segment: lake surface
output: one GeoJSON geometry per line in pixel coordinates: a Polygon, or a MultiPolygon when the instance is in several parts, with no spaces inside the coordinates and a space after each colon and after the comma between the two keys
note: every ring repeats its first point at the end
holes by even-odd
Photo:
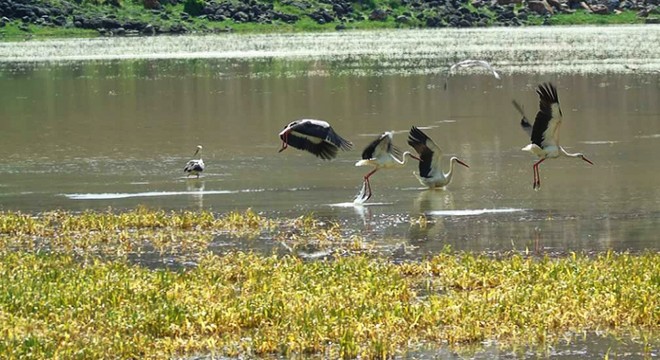
{"type": "MultiPolygon", "coordinates": [[[[346,234],[358,234],[398,256],[420,257],[451,245],[453,249],[490,252],[524,250],[561,255],[570,251],[659,250],[660,204],[660,46],[660,25],[613,27],[574,27],[358,32],[318,34],[196,36],[37,41],[0,44],[0,210],[35,212],[55,209],[82,210],[131,209],[140,205],[165,209],[207,209],[219,213],[250,208],[270,216],[293,217],[308,214],[341,223],[346,234]],[[460,156],[471,168],[459,168],[447,190],[422,190],[413,173],[416,163],[400,169],[378,171],[372,178],[373,198],[362,207],[350,204],[369,169],[354,167],[364,146],[385,130],[395,131],[394,142],[405,150],[407,131],[414,125],[421,127],[448,155],[460,156]],[[532,156],[519,150],[529,142],[510,100],[518,100],[532,119],[538,108],[537,84],[549,81],[557,85],[564,115],[560,141],[569,152],[584,152],[594,165],[571,159],[548,160],[541,165],[542,189],[532,190],[532,156]],[[354,143],[354,149],[328,162],[291,148],[279,154],[278,133],[290,120],[310,118],[328,120],[339,133],[354,143]],[[502,75],[501,82],[480,69],[468,69],[447,77],[449,65],[467,58],[487,59],[502,75]],[[207,169],[200,179],[185,179],[182,169],[200,143],[207,169]]],[[[444,349],[410,354],[410,358],[529,358],[582,359],[658,357],[657,338],[648,344],[634,336],[616,338],[589,333],[542,349],[502,350],[495,344],[479,344],[467,355],[444,349]]],[[[268,239],[247,242],[219,238],[212,249],[256,247],[268,251],[279,246],[268,239]]],[[[162,265],[170,259],[150,259],[162,265]]]]}
{"type": "Polygon", "coordinates": [[[37,41],[0,44],[0,209],[33,212],[55,209],[130,209],[139,205],[167,209],[208,209],[219,213],[250,208],[271,216],[299,216],[313,212],[316,216],[342,223],[347,231],[377,241],[384,238],[399,239],[417,254],[432,253],[448,244],[457,250],[499,251],[531,249],[551,252],[660,249],[660,156],[660,46],[660,26],[643,26],[395,31],[270,35],[232,35],[37,41]],[[404,169],[381,170],[372,177],[373,197],[364,207],[350,204],[369,168],[354,167],[364,147],[382,131],[395,131],[394,142],[405,149],[408,129],[419,125],[448,155],[457,155],[471,167],[459,167],[447,190],[423,190],[413,175],[417,164],[409,163],[404,169]],[[595,165],[572,159],[548,160],[541,165],[542,189],[532,190],[532,156],[519,150],[529,142],[510,100],[518,100],[532,119],[538,109],[537,85],[548,80],[556,84],[564,115],[560,141],[569,152],[583,152],[595,165]],[[278,132],[290,121],[304,117],[329,121],[338,133],[355,143],[353,149],[328,162],[291,148],[279,154],[278,132]],[[452,63],[469,58],[487,59],[503,75],[500,81],[481,69],[466,69],[448,77],[447,70],[452,63]],[[200,179],[185,179],[182,169],[200,143],[207,169],[200,179]],[[427,226],[415,225],[423,218],[427,226]]]}

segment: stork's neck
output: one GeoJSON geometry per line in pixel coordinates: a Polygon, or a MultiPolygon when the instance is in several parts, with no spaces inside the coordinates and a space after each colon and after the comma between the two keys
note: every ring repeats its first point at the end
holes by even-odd
{"type": "Polygon", "coordinates": [[[564,148],[560,146],[559,148],[559,152],[562,156],[576,158],[583,156],[583,154],[581,153],[570,153],[566,152],[564,148]]]}
{"type": "Polygon", "coordinates": [[[456,157],[452,157],[449,162],[450,162],[450,164],[449,169],[447,173],[444,173],[444,176],[448,184],[451,180],[454,172],[454,168],[455,160],[457,160],[457,158],[456,157]]]}
{"type": "Polygon", "coordinates": [[[407,151],[403,153],[402,156],[401,160],[400,160],[394,156],[393,157],[396,162],[400,165],[402,166],[405,165],[408,159],[408,157],[412,155],[412,153],[408,151],[407,151]]]}

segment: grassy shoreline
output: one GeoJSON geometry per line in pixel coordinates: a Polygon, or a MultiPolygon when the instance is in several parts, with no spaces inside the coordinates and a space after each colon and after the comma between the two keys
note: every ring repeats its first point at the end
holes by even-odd
{"type": "Polygon", "coordinates": [[[219,231],[240,232],[242,237],[266,230],[292,244],[324,243],[332,247],[353,247],[356,239],[342,239],[334,224],[324,224],[311,217],[285,220],[267,219],[250,212],[217,216],[203,212],[162,212],[140,209],[123,213],[82,213],[50,212],[35,217],[13,212],[0,213],[0,353],[5,358],[52,358],[161,358],[201,354],[257,356],[306,354],[339,357],[383,358],[402,353],[416,346],[462,346],[493,339],[509,347],[518,344],[547,346],[567,331],[607,331],[616,334],[637,332],[650,352],[654,336],[660,328],[660,254],[651,252],[636,254],[606,252],[591,256],[575,254],[561,258],[533,257],[507,253],[497,258],[478,254],[445,252],[420,261],[394,262],[381,256],[348,251],[324,261],[310,261],[291,255],[280,256],[234,251],[214,255],[206,248],[208,235],[219,231]],[[195,267],[175,269],[150,269],[127,260],[126,254],[137,250],[141,243],[157,244],[161,242],[172,242],[163,248],[173,253],[191,251],[197,254],[195,267]],[[311,239],[319,230],[325,234],[311,239]]]}
{"type": "MultiPolygon", "coordinates": [[[[156,17],[151,18],[146,15],[130,15],[134,10],[124,12],[111,9],[107,15],[126,20],[138,19],[151,22],[163,28],[169,28],[182,25],[186,27],[189,34],[205,34],[230,32],[251,34],[270,33],[321,32],[336,31],[340,26],[342,31],[359,30],[402,29],[427,28],[422,23],[402,24],[395,21],[392,17],[385,21],[372,21],[367,19],[346,23],[335,21],[322,24],[317,23],[310,19],[304,18],[292,24],[280,22],[275,22],[270,24],[252,23],[237,23],[231,20],[221,21],[211,21],[204,19],[191,18],[186,20],[178,19],[173,15],[171,20],[163,20],[156,17]]],[[[524,26],[563,25],[610,25],[643,24],[646,19],[638,17],[635,11],[627,10],[617,14],[599,15],[579,10],[571,14],[558,14],[548,18],[537,15],[530,15],[526,18],[524,26]]],[[[104,36],[96,30],[72,27],[61,27],[32,24],[25,24],[17,20],[8,23],[0,28],[0,41],[13,41],[27,39],[86,38],[104,36]]],[[[183,9],[173,8],[171,13],[175,14],[183,9]]],[[[109,33],[105,36],[113,36],[109,33]]]]}

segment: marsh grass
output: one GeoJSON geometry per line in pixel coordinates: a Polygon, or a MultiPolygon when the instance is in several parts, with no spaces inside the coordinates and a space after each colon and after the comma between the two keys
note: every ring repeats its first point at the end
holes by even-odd
{"type": "Polygon", "coordinates": [[[165,212],[140,209],[129,212],[82,213],[50,212],[36,216],[11,212],[0,213],[0,352],[3,358],[167,358],[191,356],[197,354],[254,356],[315,354],[330,357],[388,358],[419,346],[469,346],[493,339],[504,346],[548,346],[568,332],[595,331],[638,334],[645,344],[651,343],[660,326],[660,255],[656,253],[633,254],[608,252],[592,256],[574,254],[563,258],[528,257],[517,254],[503,254],[497,257],[474,254],[456,254],[447,250],[428,259],[395,263],[382,257],[349,251],[322,261],[310,261],[292,255],[278,256],[232,251],[216,255],[207,250],[207,240],[189,240],[207,233],[233,230],[247,239],[268,230],[294,246],[339,246],[352,240],[344,240],[336,224],[324,222],[310,215],[294,219],[268,219],[249,211],[218,216],[207,212],[165,212]],[[126,245],[147,241],[174,253],[189,251],[198,254],[195,267],[172,269],[150,269],[127,261],[125,257],[98,256],[99,248],[134,251],[126,245]],[[137,241],[122,240],[122,236],[141,238],[137,241]]]}

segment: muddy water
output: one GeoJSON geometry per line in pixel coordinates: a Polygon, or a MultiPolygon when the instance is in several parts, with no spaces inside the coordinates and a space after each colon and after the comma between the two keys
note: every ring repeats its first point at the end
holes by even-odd
{"type": "Polygon", "coordinates": [[[456,249],[487,251],[534,249],[561,253],[574,250],[657,250],[660,227],[660,157],[654,155],[660,148],[660,49],[643,45],[651,39],[660,40],[660,27],[646,27],[387,32],[390,42],[384,43],[371,33],[82,40],[1,45],[0,75],[0,209],[36,212],[49,209],[128,209],[139,205],[167,209],[208,209],[219,212],[249,208],[275,216],[296,216],[309,213],[343,223],[348,231],[378,241],[384,237],[399,239],[419,255],[450,245],[456,249]],[[372,179],[374,197],[362,207],[350,204],[368,168],[354,167],[363,147],[382,131],[395,130],[394,143],[406,149],[406,132],[413,124],[420,127],[441,146],[446,156],[457,155],[471,167],[455,169],[454,180],[446,190],[423,190],[413,175],[415,163],[401,169],[379,171],[372,179]],[[560,142],[570,152],[583,152],[595,165],[572,159],[547,160],[541,167],[542,189],[532,190],[532,157],[519,149],[529,143],[510,100],[520,101],[532,119],[539,107],[535,87],[546,80],[556,83],[564,115],[560,142]],[[326,162],[292,148],[280,153],[277,134],[285,124],[299,118],[323,119],[356,145],[353,151],[340,153],[336,161],[326,162]],[[479,69],[464,70],[447,77],[446,70],[452,62],[466,58],[488,59],[502,74],[502,81],[479,69]],[[185,179],[182,169],[199,143],[204,146],[203,157],[208,167],[200,179],[185,179]],[[609,39],[596,47],[588,36],[609,39]]]}

